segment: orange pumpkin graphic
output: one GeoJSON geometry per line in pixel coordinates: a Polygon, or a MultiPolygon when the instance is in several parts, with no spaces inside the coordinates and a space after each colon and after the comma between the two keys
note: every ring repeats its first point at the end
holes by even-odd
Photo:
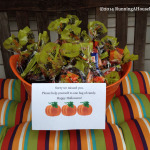
{"type": "Polygon", "coordinates": [[[87,101],[83,102],[79,102],[84,104],[78,106],[77,111],[79,115],[84,115],[82,116],[90,115],[92,112],[92,106],[88,104],[90,103],[87,101]]]}
{"type": "Polygon", "coordinates": [[[72,116],[76,114],[76,106],[72,103],[74,102],[66,102],[67,105],[64,105],[62,108],[62,114],[65,116],[72,116]]]}
{"type": "Polygon", "coordinates": [[[57,102],[50,102],[52,103],[48,103],[52,105],[48,105],[45,109],[45,112],[47,116],[56,116],[60,115],[61,111],[61,109],[59,105],[58,106],[57,102]]]}

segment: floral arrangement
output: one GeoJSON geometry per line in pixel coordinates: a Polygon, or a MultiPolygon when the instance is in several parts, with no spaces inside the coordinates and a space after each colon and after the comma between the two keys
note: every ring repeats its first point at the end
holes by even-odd
{"type": "Polygon", "coordinates": [[[18,63],[16,67],[22,78],[24,78],[28,83],[39,82],[64,83],[102,83],[106,82],[108,86],[109,85],[119,80],[121,76],[122,66],[123,64],[133,60],[137,60],[139,56],[131,54],[131,56],[127,46],[123,49],[118,47],[117,38],[109,36],[104,36],[103,38],[99,38],[108,31],[102,22],[96,21],[91,22],[88,24],[89,36],[85,30],[81,31],[80,25],[82,21],[78,17],[74,15],[67,15],[67,18],[60,18],[53,21],[49,24],[48,29],[51,31],[56,31],[59,35],[59,39],[54,43],[49,41],[49,37],[47,32],[39,33],[38,40],[39,41],[35,42],[34,35],[30,28],[26,27],[18,32],[18,37],[12,36],[5,40],[3,44],[6,50],[10,50],[19,54],[19,58],[18,63]]]}

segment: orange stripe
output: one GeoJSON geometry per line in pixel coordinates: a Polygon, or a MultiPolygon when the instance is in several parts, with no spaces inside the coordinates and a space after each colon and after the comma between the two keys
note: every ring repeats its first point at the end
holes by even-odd
{"type": "Polygon", "coordinates": [[[110,111],[109,107],[111,106],[109,106],[106,110],[107,122],[112,123],[112,121],[110,111]]]}
{"type": "Polygon", "coordinates": [[[58,135],[57,142],[57,150],[59,150],[59,143],[60,135],[60,131],[58,131],[58,135]]]}
{"type": "Polygon", "coordinates": [[[89,130],[90,140],[91,146],[91,150],[93,150],[93,146],[92,139],[91,130],[89,130]]]}
{"type": "Polygon", "coordinates": [[[26,122],[28,117],[28,113],[30,108],[31,101],[29,100],[27,100],[23,113],[23,122],[26,122]]]}
{"type": "MultiPolygon", "coordinates": [[[[148,148],[149,150],[150,148],[150,135],[146,125],[145,126],[145,122],[141,119],[137,119],[138,122],[141,128],[145,138],[148,148]]],[[[147,121],[146,118],[145,120],[147,121]]]]}
{"type": "MultiPolygon", "coordinates": [[[[0,102],[0,111],[1,109],[0,116],[0,124],[2,124],[1,119],[2,109],[4,104],[7,99],[1,99],[0,102]]],[[[5,117],[4,116],[4,118],[5,118],[5,117]]]]}
{"type": "MultiPolygon", "coordinates": [[[[3,106],[6,99],[1,99],[0,102],[0,111],[1,109],[0,116],[0,122],[1,120],[1,115],[3,106]]],[[[1,125],[1,121],[0,123],[1,125]]]]}
{"type": "Polygon", "coordinates": [[[112,111],[112,114],[113,120],[112,120],[114,125],[115,121],[114,114],[113,112],[111,104],[110,106],[110,111],[111,109],[110,113],[110,115],[112,111]]]}
{"type": "Polygon", "coordinates": [[[11,84],[11,100],[12,98],[12,91],[14,80],[14,78],[11,84]]]}
{"type": "MultiPolygon", "coordinates": [[[[143,110],[141,104],[136,96],[135,97],[136,99],[140,108],[142,115],[142,119],[144,117],[143,110]]],[[[138,116],[138,118],[139,118],[139,117],[138,116]]]]}
{"type": "Polygon", "coordinates": [[[25,143],[25,138],[28,127],[30,122],[28,122],[28,124],[25,130],[23,137],[23,143],[22,150],[24,150],[24,143],[25,145],[24,141],[25,143]]]}
{"type": "Polygon", "coordinates": [[[116,139],[117,145],[117,149],[122,150],[123,150],[123,145],[121,137],[119,132],[115,125],[112,125],[112,129],[113,128],[116,139]]]}
{"type": "Polygon", "coordinates": [[[19,142],[22,131],[23,127],[24,127],[24,123],[22,124],[20,124],[15,135],[12,146],[12,150],[15,150],[19,148],[19,142]]]}
{"type": "Polygon", "coordinates": [[[133,111],[134,118],[139,118],[139,114],[137,106],[132,96],[130,95],[126,95],[129,100],[130,103],[133,111]]]}
{"type": "Polygon", "coordinates": [[[30,113],[30,120],[32,120],[32,113],[30,113]]]}
{"type": "Polygon", "coordinates": [[[88,150],[87,140],[86,131],[87,130],[80,130],[81,142],[81,149],[84,150],[88,150]]]}
{"type": "Polygon", "coordinates": [[[50,138],[49,144],[49,148],[50,150],[54,150],[55,141],[56,131],[50,131],[50,136],[49,140],[50,138]]]}
{"type": "Polygon", "coordinates": [[[11,79],[7,79],[5,82],[4,87],[4,98],[8,98],[8,88],[10,80],[11,79]]]}
{"type": "Polygon", "coordinates": [[[112,109],[111,105],[107,108],[106,112],[107,120],[107,122],[114,124],[114,122],[113,121],[114,120],[115,121],[112,109]],[[112,112],[112,116],[111,118],[111,111],[112,112]],[[112,117],[114,118],[113,119],[112,121],[112,117]],[[108,111],[107,112],[107,110],[108,110],[108,111]]]}
{"type": "Polygon", "coordinates": [[[128,80],[126,82],[127,94],[131,94],[131,87],[129,78],[128,75],[126,79],[128,80]],[[129,91],[129,92],[128,93],[128,91],[129,91]]]}
{"type": "Polygon", "coordinates": [[[5,124],[5,118],[6,112],[8,105],[8,103],[11,101],[7,101],[7,103],[4,111],[3,122],[4,126],[5,124]]]}
{"type": "MultiPolygon", "coordinates": [[[[141,71],[141,72],[144,77],[144,78],[146,85],[147,93],[150,94],[150,82],[147,77],[146,73],[143,71],[141,71]]],[[[149,77],[149,73],[147,73],[148,75],[149,77]]]]}
{"type": "MultiPolygon", "coordinates": [[[[143,118],[144,116],[141,104],[136,96],[134,95],[138,105],[140,108],[142,115],[143,118]]],[[[138,119],[140,117],[141,118],[139,115],[138,119]]]]}
{"type": "Polygon", "coordinates": [[[124,79],[122,82],[123,91],[123,95],[127,94],[128,93],[126,80],[124,79]]]}

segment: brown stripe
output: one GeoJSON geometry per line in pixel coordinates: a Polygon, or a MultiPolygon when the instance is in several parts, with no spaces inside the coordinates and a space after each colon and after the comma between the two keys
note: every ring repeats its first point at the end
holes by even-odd
{"type": "Polygon", "coordinates": [[[16,11],[16,19],[18,27],[18,30],[22,29],[27,26],[29,26],[29,24],[28,13],[24,11],[16,11]]]}
{"type": "Polygon", "coordinates": [[[133,66],[133,70],[138,71],[144,70],[144,66],[145,50],[146,34],[147,18],[147,12],[142,11],[144,12],[137,11],[139,12],[136,12],[135,21],[135,37],[134,50],[134,54],[138,54],[140,56],[138,60],[139,61],[135,61],[133,66]]]}
{"type": "Polygon", "coordinates": [[[127,42],[127,31],[128,17],[128,12],[124,11],[120,12],[122,11],[117,11],[116,14],[116,37],[117,37],[119,42],[119,46],[120,48],[124,48],[126,46],[127,42]]]}
{"type": "Polygon", "coordinates": [[[82,20],[82,24],[81,22],[80,26],[82,30],[86,30],[87,32],[88,20],[88,10],[86,9],[79,9],[81,10],[77,10],[77,15],[80,20],[82,20]]]}
{"type": "Polygon", "coordinates": [[[43,31],[47,31],[50,38],[50,34],[48,33],[50,33],[48,29],[47,28],[49,24],[49,17],[47,12],[37,12],[36,15],[37,21],[38,33],[43,33],[43,31]]]}
{"type": "MultiPolygon", "coordinates": [[[[108,12],[106,11],[100,11],[100,8],[98,7],[96,7],[96,13],[95,20],[98,21],[102,22],[107,28],[108,16],[108,12]]],[[[103,34],[105,35],[100,36],[100,38],[104,37],[107,33],[103,34]]]]}
{"type": "Polygon", "coordinates": [[[12,71],[9,64],[9,61],[8,61],[10,57],[13,53],[9,52],[5,49],[4,50],[3,43],[9,36],[10,38],[10,30],[8,21],[8,17],[6,12],[0,12],[0,41],[1,49],[3,60],[4,67],[5,71],[6,78],[16,78],[16,77],[12,71]]]}

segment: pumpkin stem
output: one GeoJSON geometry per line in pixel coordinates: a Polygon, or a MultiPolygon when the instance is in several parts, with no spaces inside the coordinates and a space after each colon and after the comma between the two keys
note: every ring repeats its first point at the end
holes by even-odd
{"type": "Polygon", "coordinates": [[[65,102],[69,107],[73,108],[74,106],[73,102],[69,101],[71,102],[65,102]]]}
{"type": "Polygon", "coordinates": [[[48,103],[52,105],[52,107],[58,108],[58,106],[57,102],[50,102],[52,103],[48,103]]]}
{"type": "Polygon", "coordinates": [[[89,102],[87,101],[83,102],[79,102],[82,103],[83,103],[84,106],[89,108],[89,102]]]}

